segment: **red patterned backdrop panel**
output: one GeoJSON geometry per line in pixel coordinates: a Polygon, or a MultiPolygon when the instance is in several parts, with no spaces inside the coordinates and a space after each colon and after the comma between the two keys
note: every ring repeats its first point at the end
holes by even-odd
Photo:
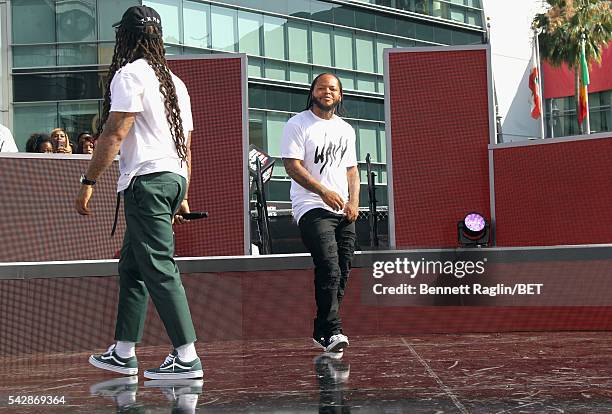
{"type": "MultiPolygon", "coordinates": [[[[79,216],[74,209],[74,200],[80,185],[78,181],[80,174],[86,170],[89,161],[80,157],[68,158],[50,154],[0,156],[0,198],[3,212],[0,218],[1,262],[42,261],[116,258],[122,242],[125,225],[121,209],[116,234],[111,240],[110,235],[115,209],[118,167],[116,162],[99,180],[90,205],[95,215],[86,217],[79,216]]],[[[244,255],[244,211],[243,178],[246,171],[246,161],[243,155],[243,107],[243,98],[246,94],[242,71],[243,56],[214,58],[170,61],[173,71],[185,81],[191,96],[194,118],[192,183],[189,196],[192,210],[209,210],[210,218],[175,227],[177,244],[176,255],[184,256],[244,255]]]]}
{"type": "Polygon", "coordinates": [[[0,262],[20,262],[110,259],[114,258],[121,245],[125,226],[122,213],[119,217],[117,233],[112,239],[110,236],[115,209],[118,169],[116,161],[96,184],[90,207],[94,215],[81,217],[74,208],[74,201],[80,187],[79,180],[80,174],[86,170],[89,160],[80,158],[69,159],[55,154],[30,154],[30,158],[23,158],[19,155],[0,157],[0,196],[2,211],[0,218],[0,238],[2,245],[0,252],[0,262]]]}
{"type": "Polygon", "coordinates": [[[231,57],[181,60],[171,60],[170,65],[174,73],[184,81],[191,97],[194,121],[194,131],[192,135],[192,178],[189,193],[190,208],[195,211],[206,210],[210,215],[208,219],[193,221],[186,225],[176,226],[176,256],[199,256],[240,255],[244,254],[244,208],[243,178],[246,171],[246,161],[243,155],[243,112],[243,95],[246,85],[243,81],[242,64],[244,57],[233,56],[231,57]]]}
{"type": "Polygon", "coordinates": [[[386,119],[390,119],[396,247],[401,248],[425,247],[430,248],[457,247],[457,224],[469,211],[477,211],[490,218],[488,158],[489,122],[487,67],[486,50],[394,52],[389,54],[388,76],[389,80],[390,113],[386,119]]]}
{"type": "Polygon", "coordinates": [[[612,137],[604,138],[494,149],[496,229],[497,246],[525,246],[612,243],[612,164],[609,157],[612,152],[612,137]]]}

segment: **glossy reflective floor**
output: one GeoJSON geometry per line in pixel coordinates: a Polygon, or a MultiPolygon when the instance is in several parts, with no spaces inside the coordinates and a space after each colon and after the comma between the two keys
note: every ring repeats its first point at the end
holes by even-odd
{"type": "MultiPolygon", "coordinates": [[[[612,413],[612,333],[569,332],[471,335],[438,335],[391,337],[354,337],[342,360],[317,357],[317,350],[305,339],[266,341],[233,341],[197,344],[205,367],[204,381],[181,381],[174,383],[145,380],[141,377],[116,377],[87,364],[88,353],[41,355],[0,359],[0,412],[17,413],[334,413],[612,413]],[[10,397],[23,401],[35,396],[56,397],[57,404],[35,405],[9,404],[10,397]]],[[[169,350],[157,347],[137,348],[141,369],[158,365],[169,350]]]]}

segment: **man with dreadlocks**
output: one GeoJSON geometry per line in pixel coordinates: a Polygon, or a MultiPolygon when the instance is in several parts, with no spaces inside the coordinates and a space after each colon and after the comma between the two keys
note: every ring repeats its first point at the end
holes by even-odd
{"type": "Polygon", "coordinates": [[[105,353],[91,356],[89,362],[96,367],[127,375],[139,373],[134,344],[141,341],[149,293],[174,347],[159,368],[145,370],[144,377],[152,379],[198,378],[203,376],[202,366],[194,346],[196,337],[184,289],[178,269],[173,259],[174,247],[172,222],[185,223],[181,214],[189,212],[187,193],[191,162],[190,142],[193,126],[189,96],[184,83],[169,70],[164,54],[161,21],[157,11],[145,6],[136,6],[128,9],[116,26],[116,42],[105,94],[101,122],[102,131],[86,173],[81,176],[81,188],[76,200],[76,210],[83,215],[91,214],[88,204],[96,181],[120,151],[120,173],[117,190],[123,192],[126,228],[119,264],[120,291],[115,332],[115,342],[105,353]]]}
{"type": "Polygon", "coordinates": [[[348,339],[343,333],[338,311],[345,291],[355,244],[355,224],[358,214],[360,182],[357,167],[354,129],[336,114],[342,115],[343,90],[340,80],[333,74],[325,73],[316,77],[311,84],[306,109],[289,120],[284,129],[281,146],[281,152],[286,170],[291,179],[291,198],[294,217],[298,224],[304,244],[311,253],[315,267],[314,280],[317,311],[314,321],[313,340],[328,355],[335,358],[341,357],[345,347],[349,345],[348,339]]]}

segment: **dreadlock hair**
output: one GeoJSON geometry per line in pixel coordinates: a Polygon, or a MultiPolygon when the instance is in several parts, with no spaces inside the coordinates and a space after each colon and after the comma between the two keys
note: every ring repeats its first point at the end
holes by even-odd
{"type": "Polygon", "coordinates": [[[166,117],[178,155],[183,161],[187,162],[187,152],[186,139],[182,124],[182,120],[175,87],[167,63],[163,41],[161,35],[155,27],[150,26],[146,27],[144,32],[135,32],[127,30],[121,26],[117,29],[113,58],[109,68],[107,81],[104,95],[103,108],[98,130],[101,134],[110,112],[110,104],[111,98],[110,85],[115,74],[121,67],[143,57],[153,69],[160,84],[159,90],[164,99],[166,117]]]}
{"type": "Polygon", "coordinates": [[[330,73],[322,73],[315,77],[311,84],[310,89],[308,96],[305,110],[311,109],[314,104],[313,97],[313,92],[318,81],[321,77],[326,75],[333,76],[337,81],[339,86],[340,92],[340,97],[342,98],[334,110],[334,113],[340,116],[345,116],[346,112],[343,106],[343,89],[341,80],[334,74],[330,73]]]}

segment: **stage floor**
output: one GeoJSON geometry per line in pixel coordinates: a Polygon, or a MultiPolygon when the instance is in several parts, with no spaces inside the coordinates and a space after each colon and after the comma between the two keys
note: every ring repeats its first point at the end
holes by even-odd
{"type": "MultiPolygon", "coordinates": [[[[142,377],[117,377],[88,365],[86,353],[1,357],[0,412],[17,413],[260,413],[612,413],[612,332],[564,332],[560,333],[535,333],[354,337],[343,358],[338,361],[317,357],[317,351],[307,339],[279,339],[274,341],[232,341],[196,344],[206,370],[204,380],[172,384],[150,382],[142,377]],[[37,396],[56,397],[57,405],[9,405],[9,397],[26,400],[37,396]]],[[[141,370],[160,364],[169,349],[162,347],[142,347],[137,350],[141,370]]]]}

